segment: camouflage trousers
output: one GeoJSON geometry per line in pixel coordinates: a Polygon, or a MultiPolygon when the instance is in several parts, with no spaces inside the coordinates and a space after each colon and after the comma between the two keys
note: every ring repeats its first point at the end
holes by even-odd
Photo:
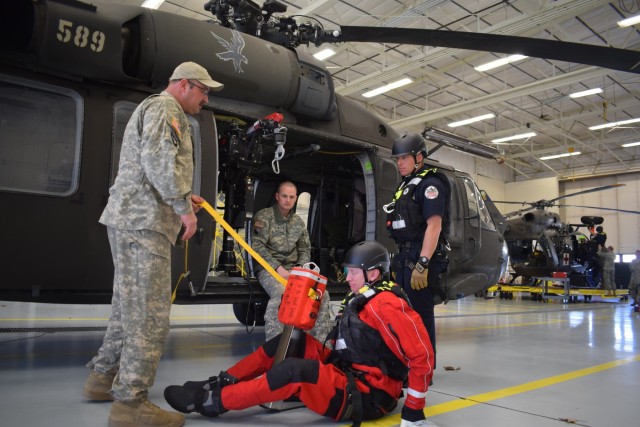
{"type": "Polygon", "coordinates": [[[640,285],[639,283],[630,283],[629,286],[629,292],[630,296],[635,304],[639,304],[638,297],[638,293],[640,285]]]}
{"type": "Polygon", "coordinates": [[[147,398],[148,390],[154,383],[157,366],[162,354],[165,341],[169,331],[170,323],[169,318],[171,305],[170,242],[165,236],[149,230],[129,231],[107,227],[114,265],[113,297],[111,306],[112,311],[102,345],[97,354],[86,366],[92,369],[104,373],[117,373],[110,394],[118,401],[140,401],[147,398]]]}
{"type": "MultiPolygon", "coordinates": [[[[285,287],[268,272],[262,268],[257,274],[258,281],[269,295],[269,299],[265,313],[265,333],[267,341],[283,332],[284,325],[278,319],[278,312],[281,300],[285,287]]],[[[330,301],[330,295],[326,291],[319,309],[318,316],[314,327],[307,332],[321,342],[325,342],[326,337],[332,328],[330,301]]]]}
{"type": "Polygon", "coordinates": [[[615,277],[615,270],[611,270],[605,269],[607,270],[603,270],[603,278],[602,276],[603,283],[603,287],[608,291],[612,291],[612,292],[616,290],[615,277]]]}

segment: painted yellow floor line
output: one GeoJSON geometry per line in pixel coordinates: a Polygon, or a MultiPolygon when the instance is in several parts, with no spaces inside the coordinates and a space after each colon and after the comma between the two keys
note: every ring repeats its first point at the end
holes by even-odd
{"type": "MultiPolygon", "coordinates": [[[[545,325],[561,323],[568,323],[572,320],[564,318],[563,319],[541,320],[543,321],[531,322],[509,323],[498,325],[487,325],[483,326],[463,327],[457,327],[447,328],[446,326],[439,329],[440,330],[450,332],[470,331],[488,329],[495,329],[515,327],[521,327],[537,325],[545,325]]],[[[610,319],[613,317],[609,314],[601,316],[594,316],[591,320],[601,320],[610,319]]]]}
{"type": "MultiPolygon", "coordinates": [[[[425,409],[425,414],[427,418],[453,411],[469,407],[499,399],[535,390],[600,372],[628,364],[634,362],[640,361],[640,355],[605,363],[591,367],[578,370],[506,388],[490,392],[479,394],[465,398],[430,406],[425,409]]],[[[400,424],[400,414],[398,414],[373,421],[363,422],[363,427],[388,427],[395,426],[400,424]]],[[[349,426],[349,424],[341,427],[349,426]]]]}

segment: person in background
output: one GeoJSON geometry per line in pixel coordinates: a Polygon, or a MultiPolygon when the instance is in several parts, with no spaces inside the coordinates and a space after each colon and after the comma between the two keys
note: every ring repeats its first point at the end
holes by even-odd
{"type": "Polygon", "coordinates": [[[124,134],[118,172],[100,222],[106,226],[114,264],[112,311],[102,345],[97,354],[87,365],[91,370],[83,389],[83,396],[91,400],[113,400],[109,417],[109,427],[155,426],[178,427],[184,425],[184,415],[175,412],[165,411],[148,401],[149,388],[153,385],[157,368],[170,327],[169,319],[171,303],[171,273],[170,250],[182,230],[181,240],[187,240],[195,233],[197,225],[196,213],[203,198],[192,194],[193,152],[189,122],[185,114],[198,114],[207,101],[210,90],[221,90],[224,85],[212,79],[206,69],[194,62],[185,62],[176,67],[165,90],[144,100],[135,110],[128,123],[124,134]]]}
{"type": "Polygon", "coordinates": [[[391,203],[384,207],[387,214],[387,227],[399,250],[393,261],[392,270],[398,283],[408,295],[414,310],[419,313],[429,334],[434,351],[436,351],[436,334],[434,310],[436,296],[441,301],[447,299],[440,286],[441,276],[447,270],[447,242],[445,237],[448,232],[450,189],[447,179],[434,168],[429,168],[424,164],[427,154],[426,141],[417,133],[406,133],[396,140],[392,148],[392,156],[396,161],[402,180],[391,203]]]}
{"type": "Polygon", "coordinates": [[[640,248],[635,253],[636,258],[629,264],[630,272],[631,274],[628,289],[629,287],[629,292],[632,299],[632,306],[639,307],[638,290],[640,286],[640,248]]]}
{"type": "MultiPolygon", "coordinates": [[[[259,211],[253,216],[251,241],[253,249],[283,278],[287,279],[292,268],[302,266],[310,261],[310,240],[306,226],[302,218],[292,211],[296,203],[297,197],[297,187],[291,181],[284,181],[279,186],[275,195],[276,203],[272,206],[259,211]]],[[[284,325],[278,320],[278,312],[281,299],[285,289],[283,285],[258,263],[254,261],[254,268],[257,279],[268,294],[269,298],[264,316],[265,320],[265,333],[267,341],[282,333],[284,325]]],[[[331,328],[330,299],[329,293],[325,291],[315,325],[309,332],[320,341],[324,341],[331,328]]]]}
{"type": "Polygon", "coordinates": [[[167,401],[174,409],[186,413],[197,412],[208,417],[215,417],[228,411],[245,409],[253,406],[296,396],[312,411],[335,420],[353,420],[353,426],[359,426],[361,421],[379,418],[387,414],[395,408],[401,395],[404,380],[408,380],[407,395],[401,413],[401,427],[426,426],[424,410],[426,395],[433,370],[434,357],[428,334],[418,314],[412,310],[405,294],[395,283],[387,282],[390,261],[389,254],[385,247],[373,240],[355,244],[345,255],[344,265],[350,290],[343,302],[331,339],[333,351],[329,351],[322,343],[305,333],[303,342],[294,356],[274,365],[279,336],[275,337],[219,375],[203,381],[189,381],[180,386],[176,385],[167,387],[164,394],[167,401]]]}
{"type": "Polygon", "coordinates": [[[596,233],[592,235],[592,239],[598,247],[598,251],[599,250],[605,247],[605,244],[607,239],[607,235],[604,231],[602,226],[597,226],[595,232],[596,230],[596,233]]]}
{"type": "Polygon", "coordinates": [[[597,253],[602,267],[602,280],[604,289],[606,289],[604,296],[616,296],[615,271],[615,257],[616,257],[613,246],[603,247],[601,251],[597,253]]]}

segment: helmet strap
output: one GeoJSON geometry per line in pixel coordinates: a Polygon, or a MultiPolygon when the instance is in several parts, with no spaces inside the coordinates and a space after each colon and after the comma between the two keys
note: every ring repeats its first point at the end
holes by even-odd
{"type": "Polygon", "coordinates": [[[414,171],[412,172],[416,172],[420,167],[420,165],[418,161],[417,160],[417,155],[415,154],[413,154],[414,164],[414,171]]]}

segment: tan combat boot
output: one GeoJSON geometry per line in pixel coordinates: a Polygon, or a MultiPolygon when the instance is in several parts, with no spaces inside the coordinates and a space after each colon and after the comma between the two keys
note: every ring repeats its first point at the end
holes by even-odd
{"type": "Polygon", "coordinates": [[[89,400],[104,401],[111,401],[114,399],[108,393],[111,389],[115,374],[108,374],[97,372],[92,370],[84,385],[82,395],[89,400]]]}
{"type": "Polygon", "coordinates": [[[182,414],[175,412],[165,411],[147,400],[140,402],[126,402],[114,401],[111,408],[108,423],[109,427],[142,427],[146,426],[163,427],[180,427],[184,425],[185,419],[182,414]]]}

